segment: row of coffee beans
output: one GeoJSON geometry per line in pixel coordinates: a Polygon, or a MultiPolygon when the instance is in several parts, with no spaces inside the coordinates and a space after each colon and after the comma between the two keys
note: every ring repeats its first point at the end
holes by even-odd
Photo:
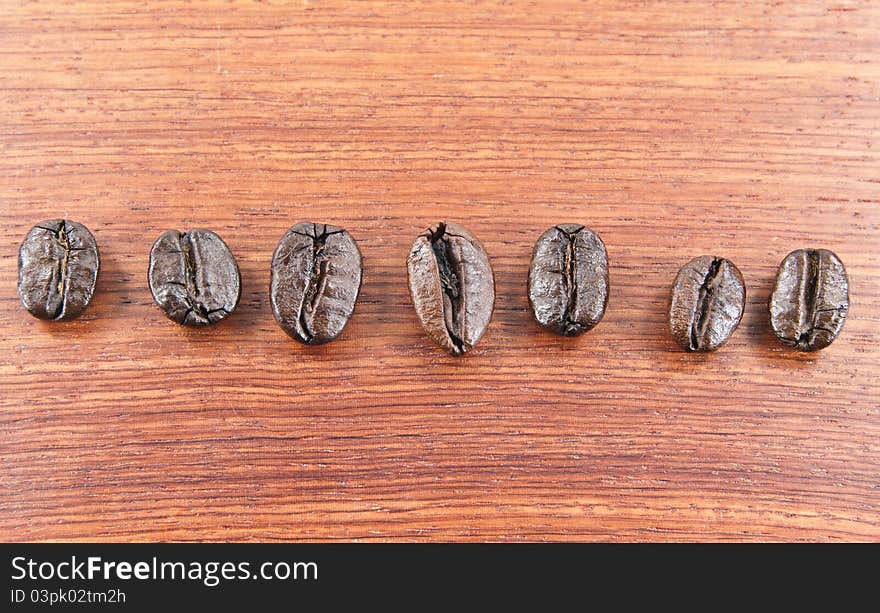
{"type": "MultiPolygon", "coordinates": [[[[279,243],[272,258],[270,300],[276,321],[291,337],[307,345],[330,342],[340,334],[354,311],[362,280],[362,259],[354,238],[342,228],[320,223],[299,223],[288,230],[279,243]]],[[[427,334],[446,351],[457,356],[473,348],[485,332],[493,313],[495,297],[493,269],[482,245],[466,228],[451,222],[440,222],[417,237],[407,260],[409,287],[415,310],[427,334]]],[[[604,243],[596,233],[580,224],[559,224],[544,232],[535,244],[528,277],[528,296],[536,321],[546,329],[562,336],[577,336],[596,326],[605,314],[609,291],[608,260],[604,243]]],[[[152,297],[168,318],[185,326],[207,326],[221,321],[235,310],[241,295],[241,277],[235,257],[221,238],[209,230],[171,231],[161,234],[151,249],[148,278],[152,297]]],[[[66,220],[49,220],[36,225],[26,236],[19,251],[19,291],[24,307],[36,317],[54,321],[75,318],[88,306],[94,292],[99,269],[99,251],[94,237],[84,225],[66,220]]],[[[781,263],[768,308],[771,328],[782,343],[799,351],[815,351],[831,345],[842,329],[849,307],[848,276],[837,255],[823,249],[805,249],[792,252],[781,263]]],[[[679,272],[672,287],[669,315],[671,335],[687,351],[714,351],[723,345],[738,327],[746,304],[746,289],[742,274],[731,261],[712,255],[693,258],[679,272]]]]}

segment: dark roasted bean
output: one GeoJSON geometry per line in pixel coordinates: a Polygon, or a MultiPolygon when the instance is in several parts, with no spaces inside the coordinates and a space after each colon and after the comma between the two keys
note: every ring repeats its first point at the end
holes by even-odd
{"type": "Polygon", "coordinates": [[[451,222],[442,222],[430,228],[415,240],[407,261],[410,292],[416,312],[427,334],[442,347],[455,356],[470,350],[484,334],[493,313],[495,296],[493,271],[482,244],[462,226],[451,222]]]}
{"type": "Polygon", "coordinates": [[[780,264],[774,288],[769,301],[770,323],[775,334],[782,343],[797,350],[808,352],[817,351],[831,344],[842,330],[849,308],[848,278],[844,265],[833,252],[823,249],[803,249],[791,252],[780,264]]]}
{"type": "Polygon", "coordinates": [[[240,298],[241,282],[238,265],[231,251],[219,236],[209,230],[194,230],[187,233],[171,230],[162,234],[152,247],[149,266],[149,286],[155,301],[169,319],[186,326],[207,326],[218,322],[234,312],[240,298]]]}
{"type": "Polygon", "coordinates": [[[716,350],[726,342],[739,325],[744,310],[746,295],[745,285],[741,273],[733,263],[726,259],[710,256],[701,256],[690,261],[679,272],[673,285],[669,315],[672,336],[685,350],[706,352],[716,350]]]}
{"type": "Polygon", "coordinates": [[[35,317],[52,321],[72,319],[82,313],[92,299],[99,270],[99,253],[94,237],[85,226],[75,222],[56,219],[42,222],[31,229],[20,246],[18,290],[24,307],[35,317]]]}
{"type": "Polygon", "coordinates": [[[593,328],[603,318],[608,298],[608,262],[605,246],[599,236],[588,228],[578,224],[561,224],[549,229],[541,235],[535,245],[528,277],[528,295],[535,319],[545,328],[563,336],[576,336],[593,328]]]}
{"type": "Polygon", "coordinates": [[[335,226],[317,223],[300,223],[289,229],[279,242],[272,259],[270,298],[274,315],[280,326],[293,338],[305,344],[321,344],[331,341],[341,333],[354,311],[362,280],[362,258],[355,241],[348,232],[335,226]]]}

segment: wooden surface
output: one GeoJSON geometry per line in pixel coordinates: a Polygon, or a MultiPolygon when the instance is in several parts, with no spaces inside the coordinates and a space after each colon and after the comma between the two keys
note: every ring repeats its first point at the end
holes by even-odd
{"type": "Polygon", "coordinates": [[[743,3],[651,2],[334,2],[270,3],[6,2],[0,10],[0,538],[6,540],[880,540],[880,233],[880,4],[867,1],[743,3]],[[304,220],[333,222],[353,233],[365,255],[365,280],[355,316],[341,338],[325,347],[305,348],[284,336],[268,305],[269,263],[284,229],[304,220]],[[460,221],[483,240],[498,277],[496,313],[483,342],[465,358],[446,357],[422,334],[406,290],[405,258],[415,234],[441,218],[460,221]],[[595,330],[574,341],[543,333],[531,318],[524,289],[532,243],[545,228],[557,222],[583,222],[601,234],[610,253],[612,286],[607,316],[595,330]],[[153,304],[146,284],[147,252],[161,230],[210,227],[225,238],[241,265],[244,297],[235,315],[214,329],[186,330],[167,321],[153,304]],[[99,240],[103,266],[94,302],[81,321],[45,324],[23,312],[16,291],[16,253],[23,235],[37,221],[62,216],[87,224],[99,240]],[[776,343],[766,322],[766,302],[777,264],[790,250],[807,245],[834,249],[850,270],[852,309],[841,339],[820,355],[797,355],[776,343]],[[668,289],[680,264],[701,253],[730,257],[746,276],[749,298],[743,324],[728,345],[710,357],[682,354],[666,331],[668,289]]]}

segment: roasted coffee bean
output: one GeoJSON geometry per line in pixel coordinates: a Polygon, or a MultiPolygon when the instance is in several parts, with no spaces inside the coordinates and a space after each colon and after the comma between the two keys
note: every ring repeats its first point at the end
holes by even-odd
{"type": "Polygon", "coordinates": [[[270,298],[274,315],[278,323],[290,336],[304,344],[321,344],[331,341],[341,333],[353,313],[362,282],[362,258],[356,243],[349,233],[335,226],[318,223],[299,223],[288,230],[278,244],[272,260],[270,298]]]}
{"type": "Polygon", "coordinates": [[[470,350],[484,334],[493,313],[495,296],[493,271],[482,244],[462,226],[451,222],[442,222],[430,228],[415,240],[407,261],[409,285],[415,310],[427,334],[442,347],[455,356],[470,350]]]}
{"type": "Polygon", "coordinates": [[[791,253],[780,263],[774,288],[769,301],[770,323],[775,334],[782,343],[797,350],[808,352],[817,351],[831,344],[842,330],[849,308],[848,278],[844,265],[833,252],[823,249],[801,249],[791,253]]]}
{"type": "Polygon", "coordinates": [[[598,235],[585,226],[576,224],[561,224],[549,229],[541,235],[535,245],[528,277],[528,295],[535,319],[543,327],[562,336],[576,336],[593,328],[603,318],[608,298],[608,264],[605,246],[598,235]]]}
{"type": "Polygon", "coordinates": [[[213,232],[206,230],[194,230],[187,233],[171,230],[162,234],[152,247],[149,266],[149,286],[155,301],[169,319],[186,326],[206,326],[219,322],[234,311],[239,301],[241,289],[240,272],[235,258],[223,240],[213,232]]]}
{"type": "Polygon", "coordinates": [[[743,277],[735,265],[727,259],[711,256],[700,256],[687,263],[679,272],[673,285],[669,315],[672,335],[677,342],[688,351],[714,351],[726,342],[739,325],[745,306],[746,292],[743,277]]]}
{"type": "Polygon", "coordinates": [[[52,321],[72,319],[82,313],[92,299],[99,270],[99,253],[94,237],[85,226],[71,221],[56,219],[42,222],[33,227],[26,236],[19,249],[19,272],[18,289],[23,306],[35,317],[52,321]]]}

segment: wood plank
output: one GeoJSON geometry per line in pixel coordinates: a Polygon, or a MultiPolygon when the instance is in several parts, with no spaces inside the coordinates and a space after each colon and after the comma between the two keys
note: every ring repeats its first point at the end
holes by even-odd
{"type": "Polygon", "coordinates": [[[880,536],[880,259],[880,4],[869,2],[549,2],[203,2],[1,3],[0,10],[0,536],[4,540],[879,540],[880,536]],[[276,326],[267,302],[272,249],[288,226],[309,220],[340,224],[358,240],[367,268],[355,316],[338,341],[322,347],[300,347],[276,326]],[[416,234],[441,218],[461,222],[483,240],[495,268],[498,298],[493,322],[478,349],[464,358],[446,357],[422,333],[406,292],[405,257],[416,234]],[[543,229],[560,222],[583,222],[601,234],[609,251],[612,284],[608,312],[599,327],[577,340],[554,338],[533,323],[524,288],[532,245],[543,229]],[[149,247],[165,229],[211,228],[225,238],[241,265],[244,297],[234,316],[212,330],[186,330],[167,321],[153,304],[145,281],[149,247]],[[17,246],[32,224],[61,215],[87,224],[99,241],[103,266],[95,300],[82,319],[66,324],[39,323],[22,310],[15,288],[17,246]],[[778,345],[768,327],[766,303],[777,265],[789,251],[810,245],[838,252],[851,276],[852,308],[841,339],[819,355],[798,355],[778,345]],[[703,253],[729,257],[745,274],[749,300],[743,324],[727,346],[710,357],[684,354],[670,338],[665,315],[670,284],[682,263],[703,253]]]}

